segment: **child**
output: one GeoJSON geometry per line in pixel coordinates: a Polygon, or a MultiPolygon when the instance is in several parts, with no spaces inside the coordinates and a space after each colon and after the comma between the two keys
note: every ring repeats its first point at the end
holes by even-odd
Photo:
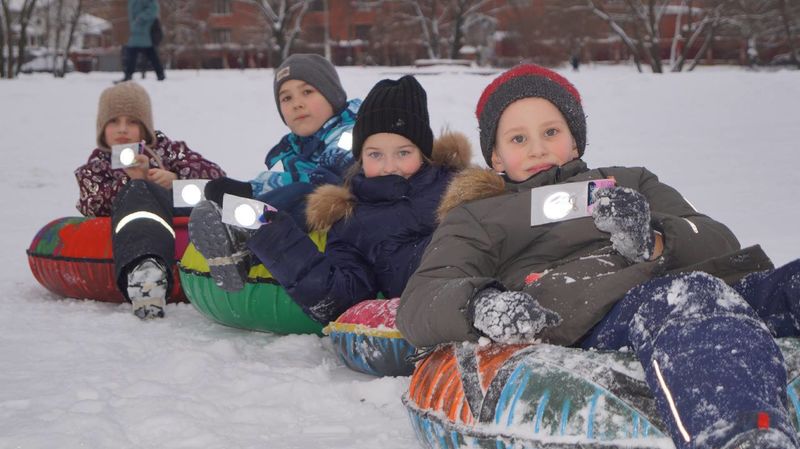
{"type": "Polygon", "coordinates": [[[351,132],[360,100],[346,101],[346,95],[334,66],[323,57],[315,54],[295,54],[286,59],[276,71],[273,85],[276,104],[282,119],[291,132],[269,151],[265,160],[268,170],[281,162],[284,172],[264,171],[248,183],[227,178],[206,184],[205,197],[221,206],[224,192],[243,197],[255,198],[273,205],[290,214],[300,226],[305,226],[305,196],[311,193],[317,185],[326,183],[341,184],[342,177],[353,161],[350,150],[352,137],[351,132]]]}
{"type": "Polygon", "coordinates": [[[81,193],[76,207],[85,216],[112,216],[112,244],[117,282],[123,295],[132,302],[134,314],[143,319],[163,316],[166,295],[172,283],[171,271],[174,255],[174,232],[171,227],[173,211],[170,191],[174,179],[213,179],[225,175],[219,166],[193,151],[182,141],[172,141],[162,132],[154,130],[150,98],[141,86],[133,82],[123,82],[103,91],[99,100],[96,135],[98,148],[93,151],[86,163],[74,171],[81,193]],[[113,145],[145,141],[145,154],[136,155],[137,165],[121,170],[112,169],[110,147],[113,145]],[[141,216],[147,219],[141,220],[129,220],[141,216]]]}
{"type": "MultiPolygon", "coordinates": [[[[267,213],[267,222],[245,243],[309,316],[322,323],[330,322],[355,303],[382,294],[387,298],[399,296],[408,278],[414,270],[436,226],[435,210],[454,172],[467,164],[470,156],[469,145],[463,135],[447,134],[434,143],[428,116],[426,94],[421,85],[410,75],[396,80],[381,80],[371,91],[363,103],[354,128],[353,156],[359,161],[354,168],[358,170],[345,187],[329,185],[318,188],[308,200],[308,218],[311,229],[327,231],[327,242],[324,254],[320,252],[306,234],[283,212],[267,213]]],[[[190,227],[190,238],[197,248],[210,260],[228,257],[244,244],[224,231],[215,205],[208,203],[194,212],[190,227]],[[200,220],[194,215],[202,212],[206,219],[200,220]],[[196,228],[203,222],[201,232],[196,228]]],[[[223,288],[241,288],[247,271],[244,266],[227,278],[216,278],[223,288]]]]}
{"type": "Polygon", "coordinates": [[[796,265],[788,270],[755,274],[772,266],[758,247],[742,250],[729,228],[694,210],[679,193],[645,169],[620,167],[589,169],[581,159],[586,145],[586,122],[577,89],[560,75],[535,65],[521,65],[501,75],[484,90],[477,107],[482,151],[488,165],[503,175],[484,170],[469,170],[455,178],[441,204],[442,221],[402,296],[397,321],[399,331],[416,347],[487,337],[499,343],[533,342],[537,339],[566,346],[583,343],[584,348],[613,349],[632,347],[642,364],[659,411],[678,449],[756,448],[797,448],[796,435],[786,409],[786,375],[781,354],[768,330],[741,296],[768,304],[770,296],[800,296],[800,276],[796,265]],[[618,186],[597,191],[594,216],[532,226],[532,188],[610,177],[618,186]],[[738,281],[738,292],[726,284],[738,281]]]}

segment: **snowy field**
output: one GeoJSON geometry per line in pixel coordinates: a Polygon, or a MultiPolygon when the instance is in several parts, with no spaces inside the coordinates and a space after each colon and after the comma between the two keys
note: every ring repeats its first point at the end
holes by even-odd
{"type": "MultiPolygon", "coordinates": [[[[62,81],[38,74],[0,83],[0,207],[3,212],[0,236],[0,290],[0,449],[101,448],[415,448],[417,443],[399,399],[409,381],[404,378],[377,379],[351,372],[336,359],[328,340],[312,336],[277,336],[228,328],[210,322],[187,304],[168,306],[166,319],[142,323],[130,313],[129,306],[60,299],[47,292],[31,275],[24,252],[37,230],[53,218],[77,215],[74,205],[79,191],[71,171],[85,161],[94,146],[96,106],[100,92],[121,74],[72,74],[62,81]]],[[[800,71],[752,72],[737,68],[706,68],[694,73],[656,75],[636,73],[632,67],[584,67],[580,73],[564,72],[582,92],[588,119],[588,145],[585,158],[590,165],[644,165],[682,192],[698,209],[730,226],[744,246],[760,243],[778,265],[800,256],[799,220],[800,168],[800,71]]],[[[144,82],[153,100],[156,127],[222,165],[232,177],[246,180],[260,170],[265,152],[286,132],[272,98],[272,71],[170,71],[166,82],[157,83],[151,73],[144,82]]],[[[349,95],[363,97],[377,80],[415,71],[428,93],[434,132],[447,127],[467,133],[474,146],[474,161],[481,164],[474,108],[481,91],[492,78],[466,69],[342,68],[340,73],[349,95]]]]}

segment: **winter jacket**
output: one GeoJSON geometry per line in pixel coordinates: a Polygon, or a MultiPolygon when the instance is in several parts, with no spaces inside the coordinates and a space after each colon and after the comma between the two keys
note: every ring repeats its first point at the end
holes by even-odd
{"type": "Polygon", "coordinates": [[[436,226],[436,210],[448,184],[456,171],[468,163],[471,153],[467,139],[461,134],[450,134],[435,141],[432,161],[408,179],[395,175],[367,178],[360,174],[355,176],[347,187],[328,185],[318,188],[308,199],[307,215],[310,229],[327,231],[327,241],[324,253],[320,252],[304,232],[300,230],[288,216],[281,214],[271,223],[261,228],[248,242],[248,246],[296,302],[314,319],[323,323],[333,320],[355,303],[377,297],[380,292],[385,297],[397,297],[416,268],[436,226]]]}
{"type": "MultiPolygon", "coordinates": [[[[86,164],[79,167],[74,172],[79,186],[80,196],[76,206],[83,216],[111,216],[112,203],[118,192],[130,179],[124,171],[111,169],[111,154],[109,150],[97,148],[91,154],[86,164]]],[[[225,175],[224,171],[216,164],[202,157],[202,155],[189,149],[184,141],[172,141],[160,131],[156,131],[156,144],[151,148],[150,161],[150,168],[161,168],[177,174],[178,179],[214,179],[225,175]]]]}
{"type": "Polygon", "coordinates": [[[129,34],[128,47],[152,47],[153,45],[151,38],[151,28],[154,21],[159,15],[159,5],[157,0],[128,0],[128,17],[130,33],[129,34]]]}
{"type": "Polygon", "coordinates": [[[589,170],[580,159],[535,175],[523,183],[504,182],[504,178],[488,170],[468,170],[455,178],[442,203],[442,222],[403,294],[397,320],[398,329],[417,348],[453,341],[476,340],[479,336],[466,315],[468,303],[478,291],[488,286],[528,292],[543,306],[558,313],[563,320],[560,325],[544,330],[542,340],[561,345],[573,345],[592,328],[629,289],[668,271],[699,270],[718,275],[731,283],[749,272],[770,268],[771,264],[759,247],[740,251],[739,242],[727,227],[698,212],[674,189],[662,183],[648,169],[616,167],[589,170]],[[531,227],[531,189],[540,186],[612,177],[618,185],[635,189],[646,197],[651,207],[651,226],[664,236],[663,255],[655,261],[632,264],[612,249],[609,234],[597,230],[591,217],[582,218],[531,227]]]}
{"type": "Polygon", "coordinates": [[[265,159],[266,168],[271,169],[280,162],[284,168],[282,172],[266,170],[250,181],[253,193],[253,197],[257,197],[275,188],[298,182],[310,182],[312,173],[321,170],[329,179],[331,175],[339,181],[328,183],[340,184],[344,174],[354,161],[350,150],[352,139],[351,132],[361,100],[355,99],[349,101],[345,109],[330,119],[316,132],[310,136],[302,137],[290,132],[283,139],[269,151],[265,159]]]}

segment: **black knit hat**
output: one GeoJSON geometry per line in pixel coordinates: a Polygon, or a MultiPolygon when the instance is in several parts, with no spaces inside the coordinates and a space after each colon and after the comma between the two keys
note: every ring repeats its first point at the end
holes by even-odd
{"type": "Polygon", "coordinates": [[[353,145],[352,150],[354,158],[359,159],[364,141],[371,135],[379,133],[391,133],[401,135],[413,142],[427,158],[431,157],[433,142],[433,134],[430,126],[427,105],[427,95],[424,89],[413,76],[406,75],[397,80],[383,79],[374,86],[365,99],[359,109],[353,131],[353,145]]]}
{"type": "Polygon", "coordinates": [[[285,123],[280,107],[279,91],[283,83],[289,80],[296,80],[303,81],[311,85],[319,91],[332,107],[334,114],[338,113],[346,107],[347,103],[346,95],[335,68],[330,61],[317,54],[293,54],[286,59],[276,70],[273,84],[275,101],[279,114],[285,123]]]}
{"type": "Polygon", "coordinates": [[[575,87],[564,77],[548,69],[532,64],[523,64],[510,69],[497,78],[483,91],[476,109],[476,114],[479,124],[481,149],[487,163],[491,167],[491,156],[495,143],[497,128],[500,117],[505,109],[513,102],[525,98],[534,97],[543,98],[554,104],[562,113],[575,140],[579,155],[583,155],[586,143],[586,118],[582,109],[580,95],[575,87]]]}

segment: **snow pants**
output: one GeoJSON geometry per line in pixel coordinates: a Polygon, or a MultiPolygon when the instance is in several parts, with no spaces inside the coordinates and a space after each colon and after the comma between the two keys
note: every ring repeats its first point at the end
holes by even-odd
{"type": "Polygon", "coordinates": [[[172,219],[174,214],[171,191],[151,182],[143,180],[132,180],[117,194],[112,207],[112,245],[117,285],[127,300],[127,271],[136,265],[142,258],[151,257],[159,259],[167,269],[168,292],[172,290],[173,282],[171,268],[174,264],[175,246],[175,235],[172,225],[172,219]]]}
{"type": "Polygon", "coordinates": [[[634,288],[607,314],[582,343],[582,347],[609,350],[631,347],[644,367],[646,379],[668,431],[678,449],[718,449],[736,435],[766,425],[788,435],[797,448],[797,438],[786,407],[787,396],[784,360],[770,330],[757,314],[758,305],[786,330],[785,311],[777,311],[783,306],[800,303],[800,261],[777,270],[749,275],[738,284],[738,291],[717,278],[700,272],[677,274],[657,278],[634,288]],[[774,301],[774,295],[785,295],[786,301],[774,301]],[[752,307],[743,297],[743,293],[755,303],[752,307]]]}

